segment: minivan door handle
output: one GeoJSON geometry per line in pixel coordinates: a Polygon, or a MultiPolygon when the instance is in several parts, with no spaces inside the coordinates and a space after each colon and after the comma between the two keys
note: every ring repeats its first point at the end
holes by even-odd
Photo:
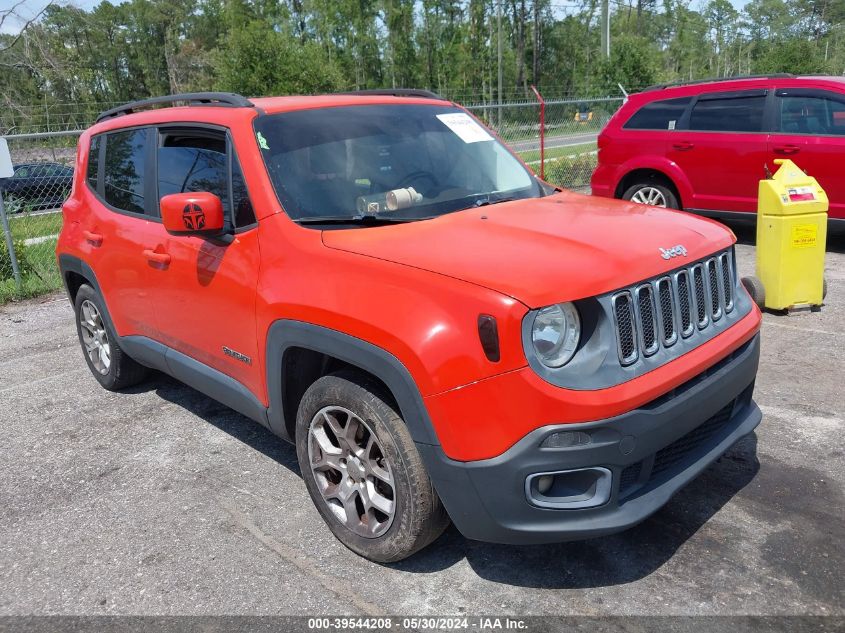
{"type": "Polygon", "coordinates": [[[90,242],[93,246],[98,247],[102,245],[103,239],[103,235],[86,230],[83,230],[83,236],[86,241],[90,242]]]}
{"type": "Polygon", "coordinates": [[[773,151],[778,154],[785,155],[791,155],[796,154],[800,152],[800,148],[796,145],[786,144],[788,145],[776,146],[773,151]]]}
{"type": "Polygon", "coordinates": [[[694,148],[694,144],[692,142],[684,141],[673,143],[673,148],[679,151],[686,151],[690,150],[694,148]]]}
{"type": "Polygon", "coordinates": [[[142,254],[151,262],[157,263],[165,266],[170,264],[171,260],[171,256],[166,253],[160,253],[155,251],[151,249],[145,249],[142,254]]]}

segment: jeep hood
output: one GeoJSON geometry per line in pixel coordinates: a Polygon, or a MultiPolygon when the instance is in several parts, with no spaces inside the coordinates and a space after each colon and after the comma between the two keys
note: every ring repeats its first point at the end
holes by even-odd
{"type": "Polygon", "coordinates": [[[730,246],[734,241],[732,233],[720,224],[685,213],[566,192],[543,198],[520,200],[448,214],[430,220],[363,229],[323,231],[323,242],[327,247],[390,261],[467,281],[509,295],[532,308],[602,294],[663,273],[730,246]],[[664,260],[660,249],[668,249],[682,245],[687,252],[664,260]]]}

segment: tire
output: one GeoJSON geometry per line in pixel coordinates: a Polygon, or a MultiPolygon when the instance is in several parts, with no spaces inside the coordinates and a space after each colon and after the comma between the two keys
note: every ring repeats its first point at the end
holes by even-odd
{"type": "Polygon", "coordinates": [[[676,196],[673,191],[664,184],[651,180],[644,180],[637,183],[627,189],[623,194],[622,199],[641,204],[647,204],[664,208],[680,209],[680,205],[676,196]]]}
{"type": "Polygon", "coordinates": [[[762,282],[759,278],[752,276],[742,277],[741,281],[754,302],[761,310],[764,309],[765,303],[765,288],[762,282]]]}
{"type": "Polygon", "coordinates": [[[374,562],[389,563],[405,559],[434,541],[447,527],[449,519],[435,491],[406,425],[382,385],[365,376],[349,370],[318,378],[306,391],[299,405],[296,423],[296,443],[298,460],[307,489],[323,520],[341,543],[354,552],[374,562]]]}
{"type": "Polygon", "coordinates": [[[119,346],[103,301],[99,294],[89,285],[84,284],[78,289],[74,303],[74,308],[77,331],[84,358],[95,379],[107,390],[115,391],[132,386],[144,380],[149,369],[134,361],[119,346]]]}

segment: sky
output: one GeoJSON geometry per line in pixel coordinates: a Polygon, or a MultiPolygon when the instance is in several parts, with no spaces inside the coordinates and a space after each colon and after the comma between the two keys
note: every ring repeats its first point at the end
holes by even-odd
{"type": "MultiPolygon", "coordinates": [[[[25,21],[38,13],[47,4],[48,0],[24,0],[23,4],[19,6],[16,12],[23,20],[12,18],[6,21],[0,29],[0,33],[16,33],[25,21]]],[[[71,3],[83,9],[89,10],[98,4],[100,0],[71,0],[71,3]]],[[[0,13],[9,9],[21,0],[0,0],[0,13]]],[[[738,10],[745,6],[749,0],[731,0],[732,3],[738,10]]],[[[110,0],[115,4],[119,4],[122,0],[110,0]]],[[[699,4],[704,4],[704,0],[699,0],[699,4]]],[[[65,0],[62,0],[62,4],[69,3],[65,0]]]]}

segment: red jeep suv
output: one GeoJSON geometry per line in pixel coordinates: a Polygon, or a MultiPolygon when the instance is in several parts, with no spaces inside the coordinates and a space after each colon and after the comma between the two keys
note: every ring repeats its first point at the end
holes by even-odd
{"type": "Polygon", "coordinates": [[[845,226],[845,178],[841,169],[845,156],[845,77],[800,77],[777,75],[659,86],[630,96],[608,123],[598,138],[598,166],[592,177],[592,194],[723,217],[756,212],[758,181],[777,171],[774,159],[789,158],[819,182],[830,198],[830,219],[845,226]]]}
{"type": "Polygon", "coordinates": [[[758,364],[760,315],[737,278],[732,234],[718,223],[677,212],[558,191],[536,178],[497,138],[465,110],[429,92],[401,90],[363,94],[248,99],[229,93],[198,93],[151,99],[107,111],[80,137],[72,194],[63,207],[64,222],[56,250],[86,363],[101,386],[116,391],[141,381],[149,368],[171,375],[294,443],[306,488],[330,530],[349,548],[375,561],[398,561],[432,542],[451,520],[467,538],[508,543],[542,543],[614,533],[642,521],[761,421],[761,412],[751,399],[758,364]]]}

